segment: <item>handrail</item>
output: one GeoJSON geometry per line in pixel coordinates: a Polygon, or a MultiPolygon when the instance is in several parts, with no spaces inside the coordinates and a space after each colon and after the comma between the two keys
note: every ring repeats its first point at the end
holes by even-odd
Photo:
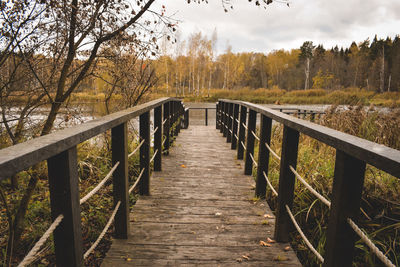
{"type": "Polygon", "coordinates": [[[169,101],[181,101],[174,98],[162,98],[105,116],[88,122],[68,128],[18,144],[1,150],[0,153],[0,180],[6,179],[16,173],[47,159],[58,154],[103,132],[127,121],[133,118],[141,115],[169,101]]]}
{"type": "Polygon", "coordinates": [[[308,121],[302,120],[269,108],[243,101],[220,99],[219,101],[241,105],[246,107],[270,118],[282,124],[335,148],[342,150],[342,151],[382,170],[396,177],[400,177],[400,155],[399,151],[352,135],[348,134],[320,125],[308,121]]]}
{"type": "Polygon", "coordinates": [[[354,238],[349,238],[354,230],[367,245],[386,266],[394,266],[387,256],[382,253],[354,222],[358,215],[366,164],[370,164],[400,179],[400,151],[353,136],[319,125],[293,117],[278,111],[247,102],[221,99],[217,104],[217,119],[216,126],[232,145],[233,149],[238,148],[238,159],[243,159],[243,151],[246,150],[245,174],[251,175],[253,165],[257,170],[256,185],[255,192],[257,197],[265,197],[267,184],[277,198],[275,238],[278,242],[289,242],[289,222],[293,223],[306,244],[324,266],[346,266],[351,265],[352,259],[351,249],[354,245],[354,238]],[[332,193],[332,202],[320,194],[305,181],[296,170],[299,138],[300,133],[305,134],[336,149],[335,172],[332,193]],[[295,177],[299,180],[311,193],[331,209],[328,227],[327,240],[324,259],[309,241],[296,221],[291,211],[293,199],[295,177]],[[284,124],[281,157],[270,147],[272,120],[284,124]],[[270,154],[280,163],[279,190],[275,190],[268,178],[268,164],[270,154]],[[261,116],[260,136],[255,133],[255,128],[258,112],[261,116]],[[254,138],[259,141],[258,162],[254,157],[254,138]],[[240,109],[240,121],[237,114],[232,111],[240,109]],[[243,141],[247,135],[246,145],[243,141]],[[235,124],[230,124],[232,119],[235,124]],[[227,133],[231,133],[232,139],[227,133]]]}

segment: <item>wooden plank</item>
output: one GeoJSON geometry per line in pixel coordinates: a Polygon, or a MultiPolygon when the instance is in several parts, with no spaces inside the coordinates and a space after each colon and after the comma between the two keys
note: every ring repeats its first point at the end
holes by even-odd
{"type": "Polygon", "coordinates": [[[287,243],[275,243],[268,247],[261,246],[259,242],[273,237],[274,231],[274,217],[266,202],[254,200],[254,179],[242,173],[243,162],[235,160],[236,153],[214,127],[192,126],[177,137],[175,145],[171,147],[169,156],[163,160],[163,172],[153,172],[151,192],[150,196],[141,196],[133,207],[130,218],[131,230],[128,241],[115,240],[102,266],[122,266],[126,264],[137,266],[169,265],[174,266],[196,266],[200,264],[207,266],[234,266],[238,265],[257,266],[301,266],[293,251],[285,249],[287,243]],[[285,260],[276,262],[277,258],[285,260]],[[210,155],[219,155],[211,158],[210,155]]]}

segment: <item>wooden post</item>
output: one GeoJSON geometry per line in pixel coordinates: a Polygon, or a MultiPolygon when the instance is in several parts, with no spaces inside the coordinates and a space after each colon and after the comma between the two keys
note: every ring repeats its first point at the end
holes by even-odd
{"type": "Polygon", "coordinates": [[[254,142],[255,138],[251,132],[255,132],[256,126],[256,122],[257,112],[253,110],[249,109],[248,122],[246,149],[245,165],[245,169],[244,174],[247,175],[251,175],[252,173],[252,169],[253,163],[250,154],[254,157],[254,142]]]}
{"type": "Polygon", "coordinates": [[[266,188],[267,184],[263,173],[264,171],[267,176],[268,174],[269,158],[270,152],[267,148],[265,144],[266,142],[269,146],[270,144],[272,124],[272,120],[264,115],[261,115],[260,136],[259,148],[258,157],[258,166],[257,171],[256,188],[255,192],[256,196],[261,198],[265,198],[266,194],[266,188]]]}
{"type": "Polygon", "coordinates": [[[165,140],[163,153],[166,155],[170,154],[169,153],[170,141],[170,115],[169,102],[168,102],[163,105],[164,112],[163,117],[165,121],[164,126],[164,130],[163,132],[165,140]]]}
{"type": "Polygon", "coordinates": [[[359,160],[351,156],[344,152],[337,149],[336,156],[331,206],[328,224],[324,266],[330,267],[335,266],[351,266],[353,257],[354,245],[357,236],[351,227],[347,224],[347,217],[356,222],[358,218],[361,200],[366,165],[365,162],[359,160]]]}
{"type": "Polygon", "coordinates": [[[182,103],[180,102],[176,102],[176,111],[175,109],[176,115],[176,123],[177,121],[176,130],[176,136],[180,133],[181,125],[182,108],[182,103]]]}
{"type": "Polygon", "coordinates": [[[158,151],[154,159],[154,171],[161,171],[162,167],[162,159],[161,155],[162,151],[162,106],[160,105],[154,109],[154,128],[158,130],[154,133],[154,151],[158,151]]]}
{"type": "Polygon", "coordinates": [[[220,105],[218,101],[216,104],[216,129],[219,129],[219,109],[220,105]]]}
{"type": "Polygon", "coordinates": [[[150,195],[150,161],[149,163],[150,155],[150,113],[146,112],[141,115],[139,119],[140,127],[140,136],[141,140],[145,140],[143,144],[140,148],[140,170],[144,169],[142,177],[140,182],[139,193],[142,195],[150,195]]]}
{"type": "Polygon", "coordinates": [[[237,150],[237,159],[243,159],[244,153],[244,148],[242,144],[243,143],[244,145],[245,135],[245,129],[243,125],[244,124],[246,124],[247,109],[245,106],[241,106],[240,111],[239,133],[238,137],[239,137],[238,141],[237,150]]]}
{"type": "Polygon", "coordinates": [[[227,141],[228,143],[232,141],[232,125],[233,109],[233,105],[234,104],[230,103],[228,105],[228,111],[227,128],[227,141]]]}
{"type": "Polygon", "coordinates": [[[287,213],[285,205],[287,205],[292,209],[295,179],[295,176],[288,166],[292,166],[296,170],[298,152],[299,132],[287,126],[284,126],[283,133],[282,147],[280,169],[280,173],[278,195],[278,200],[276,212],[275,231],[275,239],[279,242],[289,242],[289,230],[292,224],[291,220],[287,213]]]}
{"type": "Polygon", "coordinates": [[[225,101],[224,106],[224,117],[223,122],[224,122],[223,126],[224,124],[223,131],[223,137],[227,137],[228,127],[227,128],[228,122],[228,117],[229,107],[229,103],[226,103],[225,101]]]}
{"type": "Polygon", "coordinates": [[[184,115],[184,129],[188,129],[189,125],[189,114],[190,116],[189,112],[189,108],[185,108],[184,115]]]}
{"type": "Polygon", "coordinates": [[[225,102],[222,102],[221,100],[220,105],[220,123],[219,125],[220,133],[223,133],[224,127],[225,127],[224,124],[225,113],[224,115],[225,109],[225,102]]]}
{"type": "Polygon", "coordinates": [[[208,126],[208,110],[209,109],[205,108],[205,125],[208,126]]]}
{"type": "Polygon", "coordinates": [[[237,148],[238,140],[237,134],[238,130],[238,122],[237,122],[239,115],[239,104],[234,104],[233,117],[232,132],[232,136],[231,149],[235,149],[237,148]]]}
{"type": "Polygon", "coordinates": [[[122,239],[127,239],[129,231],[129,198],[128,167],[128,152],[127,129],[127,123],[123,123],[111,129],[112,153],[112,162],[113,166],[119,161],[119,165],[113,174],[113,189],[114,207],[120,200],[121,203],[115,217],[114,227],[115,229],[115,238],[122,239]]]}
{"type": "Polygon", "coordinates": [[[52,219],[55,220],[61,213],[65,216],[54,232],[54,237],[56,260],[56,266],[83,266],[83,255],[81,222],[78,179],[77,164],[77,152],[76,145],[68,150],[64,151],[57,155],[52,157],[47,160],[48,165],[49,187],[50,193],[51,211],[52,219]]]}

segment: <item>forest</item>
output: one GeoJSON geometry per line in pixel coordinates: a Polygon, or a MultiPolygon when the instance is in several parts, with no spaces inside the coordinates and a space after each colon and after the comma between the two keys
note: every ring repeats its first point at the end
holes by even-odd
{"type": "Polygon", "coordinates": [[[188,94],[199,95],[202,91],[214,88],[223,89],[237,89],[245,87],[254,88],[278,88],[288,90],[311,89],[309,88],[332,90],[337,90],[345,88],[361,88],[378,93],[400,91],[400,37],[381,39],[375,38],[371,41],[367,39],[358,43],[354,42],[348,47],[340,47],[325,48],[322,43],[317,45],[310,41],[305,41],[301,47],[287,51],[282,49],[273,51],[269,53],[257,53],[251,52],[233,53],[231,45],[227,45],[225,52],[217,56],[216,51],[217,33],[213,33],[210,38],[200,32],[192,34],[187,40],[177,41],[169,50],[166,41],[162,44],[161,55],[154,63],[160,80],[158,85],[168,92],[181,96],[188,94]]]}

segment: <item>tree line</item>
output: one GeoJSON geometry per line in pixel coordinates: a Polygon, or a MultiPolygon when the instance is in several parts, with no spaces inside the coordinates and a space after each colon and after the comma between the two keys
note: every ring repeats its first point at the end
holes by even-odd
{"type": "Polygon", "coordinates": [[[381,39],[375,38],[371,41],[367,39],[359,43],[353,42],[350,46],[345,48],[336,46],[327,50],[322,44],[314,45],[312,41],[305,41],[301,47],[287,51],[282,49],[273,51],[269,53],[257,53],[251,52],[233,53],[231,46],[227,45],[225,52],[217,56],[215,50],[217,39],[216,31],[209,37],[200,33],[194,33],[187,40],[179,41],[169,50],[164,48],[160,57],[154,63],[159,80],[159,86],[168,93],[183,96],[187,94],[197,95],[212,88],[233,89],[246,87],[253,88],[278,88],[292,90],[316,88],[321,89],[334,90],[352,87],[379,92],[400,91],[400,37],[381,39]]]}

